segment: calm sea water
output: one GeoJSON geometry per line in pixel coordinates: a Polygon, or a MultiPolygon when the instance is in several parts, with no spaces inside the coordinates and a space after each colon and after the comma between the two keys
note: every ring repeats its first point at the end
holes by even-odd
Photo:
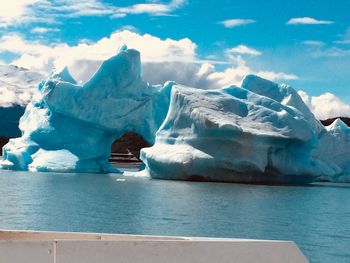
{"type": "Polygon", "coordinates": [[[294,240],[311,262],[350,262],[350,184],[320,184],[312,186],[270,186],[215,183],[204,183],[154,180],[146,178],[124,177],[113,174],[106,175],[98,174],[61,174],[14,172],[0,170],[0,228],[7,229],[50,230],[142,234],[193,236],[294,240]]]}

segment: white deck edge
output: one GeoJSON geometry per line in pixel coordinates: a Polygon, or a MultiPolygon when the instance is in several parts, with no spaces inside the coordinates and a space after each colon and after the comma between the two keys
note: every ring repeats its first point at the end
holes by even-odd
{"type": "Polygon", "coordinates": [[[0,230],[0,263],[7,263],[86,263],[103,263],[126,262],[131,263],[166,262],[173,263],[177,262],[186,263],[199,262],[203,263],[216,262],[241,262],[245,263],[262,262],[275,263],[279,262],[292,263],[302,263],[309,262],[293,241],[261,240],[226,238],[189,237],[173,236],[136,235],[95,233],[67,232],[43,231],[13,230],[0,230]]]}

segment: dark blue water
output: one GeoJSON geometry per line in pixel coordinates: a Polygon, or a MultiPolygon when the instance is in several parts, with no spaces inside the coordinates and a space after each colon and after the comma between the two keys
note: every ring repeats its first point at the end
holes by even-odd
{"type": "Polygon", "coordinates": [[[166,235],[222,237],[265,239],[294,240],[311,262],[350,262],[350,184],[321,184],[314,186],[265,186],[213,183],[202,183],[152,180],[147,178],[121,177],[117,175],[85,174],[65,174],[33,173],[0,171],[0,228],[7,229],[47,230],[166,235]]]}

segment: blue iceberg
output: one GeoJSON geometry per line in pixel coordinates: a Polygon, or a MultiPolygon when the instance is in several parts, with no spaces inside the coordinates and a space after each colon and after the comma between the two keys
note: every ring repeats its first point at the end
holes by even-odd
{"type": "Polygon", "coordinates": [[[154,178],[189,180],[221,181],[247,183],[309,183],[321,177],[333,178],[339,174],[342,169],[324,159],[317,158],[313,151],[318,147],[320,135],[327,132],[320,122],[316,119],[294,89],[286,85],[278,85],[272,82],[250,74],[244,80],[241,87],[233,86],[218,90],[200,90],[174,84],[172,91],[170,107],[166,118],[156,135],[156,142],[152,147],[142,149],[141,158],[146,166],[146,172],[154,178]]]}
{"type": "Polygon", "coordinates": [[[184,180],[198,180],[252,183],[306,183],[321,179],[336,181],[350,181],[350,129],[339,120],[326,128],[318,121],[293,88],[285,84],[280,85],[253,75],[248,75],[239,87],[234,86],[213,90],[204,90],[192,88],[168,82],[164,85],[151,85],[142,80],[140,56],[139,52],[123,47],[117,55],[105,61],[91,79],[82,85],[77,84],[66,68],[59,72],[55,72],[46,80],[39,84],[38,91],[26,108],[19,124],[22,136],[11,140],[3,149],[3,159],[0,166],[5,169],[65,172],[94,172],[98,173],[119,172],[108,163],[112,142],[127,132],[134,132],[142,136],[152,147],[142,149],[141,158],[145,164],[144,172],[154,178],[184,180]]]}
{"type": "Polygon", "coordinates": [[[137,133],[142,136],[148,143],[153,144],[156,131],[165,118],[168,107],[171,87],[173,83],[169,82],[162,86],[152,86],[142,80],[141,72],[140,53],[134,50],[123,47],[118,54],[104,62],[94,76],[85,85],[78,85],[70,74],[67,68],[52,74],[49,79],[39,84],[38,92],[27,106],[24,115],[21,117],[19,127],[22,133],[20,138],[12,139],[3,149],[3,160],[0,164],[2,168],[9,169],[39,171],[79,172],[106,172],[117,171],[108,162],[111,145],[115,139],[130,131],[137,133]]]}

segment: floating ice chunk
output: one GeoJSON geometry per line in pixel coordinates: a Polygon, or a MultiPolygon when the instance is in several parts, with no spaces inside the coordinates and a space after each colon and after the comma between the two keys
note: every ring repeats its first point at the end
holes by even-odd
{"type": "Polygon", "coordinates": [[[163,86],[158,85],[152,86],[142,80],[140,55],[137,51],[121,47],[119,54],[105,61],[91,79],[83,85],[78,85],[65,67],[61,72],[53,73],[47,80],[40,83],[36,94],[28,105],[19,125],[22,134],[20,138],[12,139],[3,149],[4,159],[0,164],[1,168],[23,170],[73,172],[109,172],[116,171],[108,162],[112,142],[127,132],[137,133],[153,146],[142,150],[141,157],[145,164],[145,171],[136,175],[149,175],[155,178],[190,180],[205,180],[256,183],[306,183],[320,178],[330,180],[347,180],[350,170],[350,129],[339,119],[325,129],[308,108],[294,89],[286,85],[280,85],[253,75],[248,75],[243,82],[241,88],[234,86],[218,90],[199,90],[168,82],[163,86]]]}
{"type": "Polygon", "coordinates": [[[29,170],[31,171],[50,172],[54,171],[55,172],[65,172],[69,171],[74,172],[76,169],[77,163],[80,159],[78,157],[67,150],[46,151],[41,149],[32,155],[33,160],[29,166],[29,170]]]}
{"type": "Polygon", "coordinates": [[[164,120],[168,109],[170,93],[173,83],[170,82],[163,86],[152,86],[141,79],[141,65],[139,52],[123,47],[119,54],[105,61],[91,79],[83,85],[77,85],[66,67],[60,72],[54,72],[48,79],[39,84],[38,92],[29,103],[23,116],[21,117],[19,127],[22,133],[22,138],[13,139],[3,148],[4,158],[0,166],[7,169],[70,172],[113,172],[117,171],[108,162],[111,145],[115,139],[121,136],[126,132],[135,132],[142,136],[150,143],[153,143],[156,131],[164,120]]]}
{"type": "Polygon", "coordinates": [[[339,171],[336,166],[329,165],[321,160],[313,158],[311,152],[317,146],[319,132],[325,131],[303,103],[299,96],[291,87],[281,86],[255,76],[248,76],[243,83],[243,88],[234,87],[218,90],[199,90],[177,85],[173,86],[171,97],[171,102],[167,116],[157,133],[154,146],[142,149],[141,158],[145,163],[147,172],[154,178],[189,180],[205,180],[256,183],[303,183],[310,182],[321,176],[335,176],[339,171]]]}

